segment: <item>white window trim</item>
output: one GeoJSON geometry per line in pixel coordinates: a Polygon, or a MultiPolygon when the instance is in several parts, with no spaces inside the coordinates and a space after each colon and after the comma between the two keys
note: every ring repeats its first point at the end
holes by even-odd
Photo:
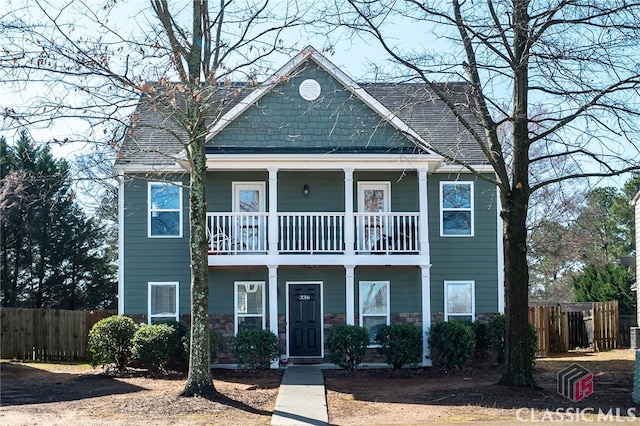
{"type": "Polygon", "coordinates": [[[475,190],[473,181],[441,181],[439,187],[439,206],[440,236],[443,237],[461,237],[466,238],[474,236],[475,228],[475,211],[474,206],[475,190]],[[444,233],[443,211],[470,211],[471,215],[471,219],[470,234],[465,235],[461,234],[457,234],[453,235],[444,233]],[[470,208],[443,208],[443,189],[444,185],[470,185],[470,208]]]}
{"type": "Polygon", "coordinates": [[[456,317],[463,317],[470,316],[473,323],[475,320],[475,280],[452,280],[450,281],[444,281],[444,311],[445,321],[449,321],[449,319],[456,317]],[[461,313],[448,313],[448,301],[449,285],[452,284],[471,284],[471,312],[461,313]]]}
{"type": "Polygon", "coordinates": [[[253,317],[262,316],[262,329],[266,329],[266,313],[265,288],[266,284],[265,281],[236,281],[234,284],[234,308],[233,306],[234,314],[234,335],[238,333],[238,324],[239,326],[238,318],[247,317],[253,317]],[[262,314],[238,314],[238,289],[240,285],[253,285],[256,284],[260,284],[262,287],[262,314]]]}
{"type": "Polygon", "coordinates": [[[183,238],[183,201],[182,182],[169,182],[155,181],[153,182],[148,182],[147,212],[148,234],[148,238],[183,238]],[[179,193],[178,192],[179,204],[178,210],[179,216],[179,235],[152,235],[151,216],[153,211],[162,212],[175,212],[177,209],[152,209],[151,188],[156,185],[174,185],[178,187],[179,193]]]}
{"type": "MultiPolygon", "coordinates": [[[[386,310],[386,325],[390,325],[390,281],[359,281],[359,297],[358,301],[359,315],[359,326],[363,328],[363,317],[380,317],[384,315],[380,314],[363,314],[363,310],[362,306],[363,296],[362,297],[363,286],[369,284],[386,284],[387,297],[386,298],[387,303],[386,310]]],[[[372,343],[367,346],[370,347],[380,347],[376,344],[372,343]]]]}
{"type": "Polygon", "coordinates": [[[148,323],[151,324],[153,318],[173,318],[177,321],[179,321],[179,282],[148,282],[148,323]],[[151,288],[154,286],[174,286],[176,290],[176,300],[175,313],[171,313],[169,312],[152,315],[151,310],[151,288]]]}
{"type": "Polygon", "coordinates": [[[364,198],[364,190],[383,190],[384,194],[384,212],[391,212],[391,183],[388,181],[360,181],[357,183],[358,191],[358,213],[365,213],[364,198]]]}
{"type": "Polygon", "coordinates": [[[232,199],[233,209],[234,212],[239,212],[239,198],[238,194],[240,190],[255,190],[259,192],[259,212],[265,212],[266,200],[265,202],[266,194],[266,187],[265,182],[255,181],[257,182],[232,182],[232,193],[233,201],[232,199]]]}

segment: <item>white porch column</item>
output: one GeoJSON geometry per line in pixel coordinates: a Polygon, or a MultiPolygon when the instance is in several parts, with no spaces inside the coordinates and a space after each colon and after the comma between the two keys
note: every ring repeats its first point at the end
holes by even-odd
{"type": "Polygon", "coordinates": [[[118,252],[118,315],[124,315],[125,290],[124,273],[124,217],[125,219],[124,210],[125,175],[119,175],[118,178],[118,252]]]}
{"type": "Polygon", "coordinates": [[[418,168],[419,188],[419,235],[418,235],[420,247],[420,254],[427,257],[426,262],[430,264],[429,234],[428,217],[427,183],[427,168],[418,168]]]}
{"type": "Polygon", "coordinates": [[[430,357],[430,349],[427,342],[427,332],[429,331],[431,323],[430,294],[430,265],[421,265],[421,272],[422,316],[422,331],[423,341],[422,366],[431,366],[432,364],[430,357]]]}
{"type": "Polygon", "coordinates": [[[268,254],[271,256],[277,256],[278,246],[279,230],[277,210],[278,194],[278,189],[277,178],[278,168],[268,168],[269,176],[269,203],[268,212],[269,210],[268,219],[268,254]]]}
{"type": "Polygon", "coordinates": [[[346,325],[355,325],[355,295],[354,272],[355,266],[351,265],[345,266],[346,272],[346,283],[345,287],[346,295],[346,325]]]}
{"type": "Polygon", "coordinates": [[[344,189],[345,195],[345,217],[344,230],[345,252],[345,256],[351,256],[355,254],[355,223],[353,213],[354,213],[353,198],[353,176],[354,168],[344,168],[344,179],[345,185],[344,189]]]}
{"type": "Polygon", "coordinates": [[[418,168],[419,188],[419,232],[420,254],[423,260],[421,267],[421,292],[422,314],[423,347],[422,366],[431,366],[430,354],[430,349],[427,342],[426,335],[430,328],[431,323],[430,272],[431,263],[430,257],[428,214],[427,183],[427,168],[418,168]]]}
{"type": "MultiPolygon", "coordinates": [[[[269,328],[275,335],[279,337],[278,328],[278,314],[277,291],[277,266],[272,266],[268,266],[269,274],[268,282],[269,294],[268,302],[269,304],[269,328]]],[[[270,368],[279,368],[279,360],[275,360],[277,361],[272,362],[270,368]]]]}

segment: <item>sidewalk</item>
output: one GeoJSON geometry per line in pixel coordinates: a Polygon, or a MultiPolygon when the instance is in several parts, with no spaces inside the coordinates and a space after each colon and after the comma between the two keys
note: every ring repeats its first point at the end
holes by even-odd
{"type": "Polygon", "coordinates": [[[324,426],[328,425],[328,417],[325,393],[324,380],[320,365],[290,365],[284,373],[277,397],[271,422],[272,426],[307,425],[324,426]]]}

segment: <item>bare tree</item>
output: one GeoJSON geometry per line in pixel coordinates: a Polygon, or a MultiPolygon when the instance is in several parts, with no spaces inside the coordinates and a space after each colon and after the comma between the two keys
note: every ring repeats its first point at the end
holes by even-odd
{"type": "MultiPolygon", "coordinates": [[[[626,0],[595,1],[591,0],[525,0],[476,2],[455,0],[434,2],[383,0],[377,1],[351,0],[346,4],[331,1],[327,8],[335,10],[335,15],[325,15],[327,24],[347,26],[362,37],[374,39],[402,69],[403,74],[424,82],[442,99],[473,136],[495,172],[494,183],[499,187],[504,237],[506,324],[505,359],[501,383],[507,385],[528,386],[534,383],[527,347],[529,269],[527,262],[527,218],[532,194],[554,184],[572,179],[613,176],[640,169],[639,117],[640,68],[637,46],[640,39],[640,3],[626,0]],[[450,44],[447,53],[409,50],[397,38],[397,26],[418,25],[450,44]],[[467,102],[484,128],[484,134],[478,133],[436,83],[443,80],[467,81],[471,89],[467,102]],[[510,132],[506,140],[501,140],[498,129],[508,122],[510,132]],[[541,104],[546,114],[531,114],[532,104],[541,104]]],[[[472,165],[452,156],[448,158],[473,172],[472,165]]]]}
{"type": "Polygon", "coordinates": [[[219,110],[236,92],[227,83],[233,80],[252,83],[263,70],[264,61],[270,55],[283,49],[281,33],[288,28],[301,24],[302,15],[295,3],[258,0],[244,2],[196,0],[188,3],[149,0],[150,8],[135,15],[135,21],[145,30],[131,34],[118,27],[118,1],[86,2],[71,1],[54,10],[46,1],[24,2],[24,7],[2,17],[0,30],[5,30],[2,37],[4,53],[0,56],[8,81],[23,88],[38,86],[43,91],[22,110],[3,104],[5,121],[10,120],[21,125],[49,124],[53,119],[88,117],[93,138],[98,134],[117,135],[112,126],[130,125],[132,133],[145,124],[160,127],[175,137],[182,149],[177,159],[183,163],[189,176],[189,203],[191,286],[191,336],[189,374],[183,394],[188,396],[215,394],[210,370],[208,264],[207,260],[205,183],[206,171],[205,145],[207,134],[220,117],[219,110]],[[134,115],[128,124],[126,113],[140,99],[140,103],[156,110],[163,120],[155,123],[141,123],[134,115]],[[69,18],[73,15],[83,17],[79,22],[69,18]],[[92,30],[87,34],[82,25],[92,30]]]}

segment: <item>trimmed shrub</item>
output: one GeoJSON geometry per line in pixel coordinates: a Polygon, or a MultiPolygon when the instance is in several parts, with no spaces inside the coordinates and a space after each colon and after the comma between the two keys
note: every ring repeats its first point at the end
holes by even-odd
{"type": "MultiPolygon", "coordinates": [[[[504,360],[504,346],[505,324],[505,315],[502,314],[494,317],[488,322],[487,329],[487,335],[489,346],[496,354],[497,362],[501,364],[504,360]]],[[[537,331],[533,325],[529,323],[529,355],[532,368],[535,364],[537,351],[538,351],[537,342],[537,331]]]]}
{"type": "Polygon", "coordinates": [[[238,364],[242,367],[254,370],[264,370],[269,368],[271,363],[279,358],[280,352],[278,338],[272,331],[266,329],[262,330],[251,329],[240,331],[234,338],[234,347],[233,351],[235,356],[238,360],[238,364]]]}
{"type": "Polygon", "coordinates": [[[421,361],[422,351],[422,333],[421,329],[412,324],[400,323],[383,326],[376,334],[374,340],[380,346],[377,350],[381,355],[385,357],[385,362],[390,365],[395,369],[399,369],[405,365],[414,365],[421,361]]]}
{"type": "Polygon", "coordinates": [[[501,314],[490,319],[487,325],[487,340],[490,349],[495,352],[497,362],[502,364],[504,357],[504,344],[505,322],[505,316],[501,314]]]}
{"type": "MultiPolygon", "coordinates": [[[[175,348],[172,350],[170,360],[168,365],[179,370],[187,370],[189,363],[190,341],[190,332],[189,327],[176,321],[165,322],[175,329],[176,335],[175,348]]],[[[222,335],[216,331],[210,330],[210,360],[212,363],[216,361],[218,351],[222,349],[222,335]]]]}
{"type": "Polygon", "coordinates": [[[353,325],[338,325],[331,328],[328,337],[327,342],[329,353],[329,361],[348,371],[354,371],[364,358],[366,350],[370,342],[369,332],[365,328],[353,325]]]}
{"type": "Polygon", "coordinates": [[[88,346],[88,352],[90,356],[92,366],[102,365],[104,367],[108,365],[113,365],[119,371],[125,371],[130,353],[132,339],[136,330],[136,326],[133,320],[127,316],[119,315],[115,315],[101,320],[94,324],[89,333],[88,346]]]}
{"type": "MultiPolygon", "coordinates": [[[[218,351],[222,349],[223,338],[222,334],[216,331],[212,330],[210,332],[210,355],[212,363],[216,361],[217,357],[218,351]]],[[[278,357],[279,355],[279,349],[278,351],[278,357]]]]}
{"type": "Polygon", "coordinates": [[[470,359],[474,352],[475,344],[475,336],[470,324],[465,322],[457,321],[445,322],[439,321],[432,325],[428,335],[428,342],[431,349],[432,360],[435,367],[446,368],[460,368],[470,359]]]}
{"type": "Polygon", "coordinates": [[[170,349],[169,360],[167,366],[174,369],[184,371],[187,369],[189,360],[189,338],[190,340],[189,328],[185,325],[177,321],[174,320],[163,323],[171,327],[174,331],[174,346],[170,349]]]}
{"type": "Polygon", "coordinates": [[[157,371],[165,367],[170,360],[172,355],[176,351],[178,339],[177,330],[167,324],[150,324],[140,326],[136,331],[132,340],[132,357],[144,367],[154,371],[157,371]]]}
{"type": "Polygon", "coordinates": [[[475,337],[475,353],[482,357],[486,356],[489,350],[488,331],[488,327],[486,323],[478,321],[476,321],[471,324],[475,337]]]}

